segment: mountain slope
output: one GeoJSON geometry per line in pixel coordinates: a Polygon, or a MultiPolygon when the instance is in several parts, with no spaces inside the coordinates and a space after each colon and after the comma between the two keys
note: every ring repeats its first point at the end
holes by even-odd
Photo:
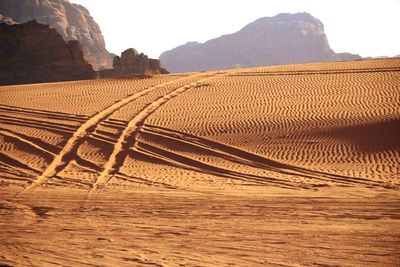
{"type": "Polygon", "coordinates": [[[324,32],[324,27],[321,21],[307,13],[288,14],[279,14],[274,17],[267,17],[259,19],[249,24],[239,31],[235,33],[222,36],[203,43],[191,42],[168,51],[161,54],[160,59],[164,66],[171,72],[198,71],[241,67],[249,67],[275,65],[314,62],[356,59],[361,57],[356,55],[346,54],[336,54],[330,47],[326,36],[324,32]]]}

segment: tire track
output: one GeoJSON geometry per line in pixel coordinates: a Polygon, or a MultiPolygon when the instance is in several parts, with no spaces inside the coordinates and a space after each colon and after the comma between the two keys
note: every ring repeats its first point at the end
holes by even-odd
{"type": "MultiPolygon", "coordinates": [[[[12,169],[17,169],[21,171],[29,176],[29,178],[23,178],[19,179],[27,182],[31,182],[31,178],[35,177],[41,173],[42,171],[32,167],[27,164],[12,158],[0,152],[1,159],[0,163],[12,169]]],[[[20,134],[18,134],[0,129],[0,135],[16,140],[16,142],[22,143],[28,145],[32,148],[36,149],[45,155],[49,155],[56,156],[56,153],[52,152],[52,149],[46,148],[42,142],[37,142],[41,144],[39,145],[30,140],[31,138],[24,137],[20,134]]],[[[92,171],[98,172],[102,170],[99,166],[82,158],[77,155],[74,161],[79,165],[92,171]]],[[[76,184],[84,185],[87,187],[91,186],[91,184],[77,179],[66,178],[67,181],[70,181],[76,184]]],[[[57,176],[52,178],[55,178],[61,181],[64,178],[57,176]]],[[[39,141],[37,140],[31,139],[35,141],[39,141]]]]}
{"type": "Polygon", "coordinates": [[[81,123],[85,121],[88,117],[83,115],[71,114],[59,112],[54,112],[42,110],[15,107],[6,105],[0,104],[0,112],[6,113],[19,114],[26,115],[34,117],[39,117],[43,118],[44,117],[50,119],[65,120],[70,121],[81,122],[81,123]]]}
{"type": "MultiPolygon", "coordinates": [[[[41,171],[31,167],[28,165],[22,162],[8,156],[0,152],[0,158],[2,158],[2,161],[0,162],[2,165],[14,170],[18,170],[25,174],[26,178],[18,177],[20,181],[24,182],[28,182],[30,181],[29,177],[35,177],[36,175],[41,173],[41,171]]],[[[87,182],[77,179],[58,177],[60,176],[55,176],[54,178],[60,181],[59,183],[67,182],[75,184],[86,188],[90,186],[91,185],[87,182]]],[[[8,174],[15,175],[13,171],[8,174]]],[[[7,177],[8,180],[11,177],[7,177]]],[[[14,179],[12,180],[16,180],[18,179],[14,179]]]]}
{"type": "Polygon", "coordinates": [[[28,174],[33,176],[33,174],[35,175],[40,172],[39,171],[33,168],[22,162],[17,159],[12,158],[5,154],[1,152],[0,153],[1,163],[12,168],[15,168],[20,170],[28,174]]]}
{"type": "Polygon", "coordinates": [[[24,117],[20,117],[5,115],[3,114],[1,119],[19,122],[24,123],[28,123],[37,124],[39,127],[40,125],[52,127],[58,127],[67,130],[75,130],[79,127],[78,126],[69,124],[64,124],[60,122],[60,119],[55,119],[58,121],[51,121],[40,119],[33,119],[32,117],[28,117],[29,121],[27,122],[26,119],[28,118],[24,117]]]}
{"type": "Polygon", "coordinates": [[[72,134],[76,128],[74,129],[52,124],[51,125],[47,123],[38,123],[34,121],[32,121],[28,122],[20,119],[9,119],[4,116],[0,118],[0,123],[4,124],[20,126],[24,127],[28,127],[36,129],[44,129],[53,132],[63,134],[72,134]]]}
{"type": "Polygon", "coordinates": [[[137,114],[134,118],[130,120],[128,124],[119,137],[117,142],[114,146],[113,151],[108,160],[105,164],[103,172],[99,176],[92,189],[89,193],[89,195],[97,195],[107,184],[114,174],[116,174],[124,162],[131,144],[135,145],[137,141],[135,140],[136,134],[141,126],[143,125],[145,120],[159,108],[169,101],[171,99],[179,95],[192,88],[201,87],[203,82],[216,78],[222,75],[227,75],[223,72],[221,73],[216,73],[210,77],[204,78],[186,85],[182,86],[163,96],[148,105],[137,114]]]}
{"type": "Polygon", "coordinates": [[[41,146],[38,145],[30,140],[27,139],[18,134],[18,135],[9,131],[4,130],[0,129],[0,135],[1,135],[14,139],[18,141],[29,145],[34,148],[38,149],[40,151],[53,156],[56,156],[56,154],[50,150],[41,146]]]}
{"type": "MultiPolygon", "coordinates": [[[[190,170],[205,174],[209,174],[234,180],[238,180],[246,182],[249,182],[260,185],[272,185],[279,186],[285,188],[295,188],[292,182],[290,182],[270,177],[262,176],[251,174],[247,174],[236,171],[218,167],[213,165],[204,163],[182,155],[169,151],[141,142],[137,142],[133,150],[136,152],[146,156],[154,158],[161,161],[166,164],[173,166],[190,170]]],[[[303,188],[302,184],[296,186],[303,188]]]]}
{"type": "MultiPolygon", "coordinates": [[[[260,68],[260,76],[251,76],[257,70],[250,69],[247,76],[241,72],[224,77],[213,82],[213,86],[205,90],[195,90],[190,94],[184,94],[176,101],[168,104],[169,108],[164,108],[148,119],[146,123],[174,129],[199,136],[208,136],[213,140],[241,148],[291,166],[304,168],[316,172],[314,181],[319,180],[323,183],[336,184],[342,181],[352,186],[362,183],[382,187],[397,183],[394,177],[398,177],[399,155],[398,146],[392,145],[398,142],[378,137],[392,131],[378,127],[375,135],[356,125],[365,125],[374,121],[382,121],[399,115],[399,92],[397,84],[399,71],[356,73],[348,67],[349,73],[318,74],[298,75],[267,75],[278,69],[285,69],[285,66],[284,67],[260,68]],[[329,178],[320,173],[333,174],[329,178]]],[[[347,64],[332,63],[332,65],[311,65],[318,69],[325,66],[329,68],[344,68],[347,64]]],[[[286,69],[301,70],[302,66],[291,66],[286,69]]],[[[163,139],[162,142],[175,151],[173,147],[163,139]]],[[[364,66],[365,62],[359,62],[359,66],[364,66]]],[[[202,159],[209,161],[206,154],[202,159]]]]}
{"type": "MultiPolygon", "coordinates": [[[[132,147],[135,151],[143,153],[143,148],[139,151],[136,136],[140,132],[145,120],[159,108],[171,99],[192,88],[199,86],[204,81],[215,78],[222,75],[215,75],[215,76],[197,81],[188,85],[183,86],[156,100],[141,111],[129,122],[127,126],[121,134],[107,162],[105,163],[103,171],[98,178],[88,195],[98,195],[111,179],[119,170],[123,164],[128,153],[129,148],[132,147]]],[[[318,178],[318,176],[323,176],[340,183],[348,183],[345,177],[337,176],[324,173],[320,173],[305,169],[270,160],[248,153],[240,151],[241,154],[245,153],[248,160],[259,167],[263,167],[272,170],[287,174],[304,176],[308,178],[318,178]]],[[[254,175],[244,175],[240,173],[234,173],[230,171],[211,167],[205,164],[206,169],[211,170],[213,174],[222,175],[232,178],[250,178],[259,182],[264,178],[266,183],[268,181],[290,187],[293,185],[268,177],[262,177],[254,175]]],[[[144,153],[150,156],[154,156],[165,161],[165,156],[161,158],[154,152],[152,153],[144,153]]],[[[356,183],[370,182],[369,180],[357,179],[356,183]]],[[[189,162],[189,159],[183,157],[182,160],[189,162]]],[[[173,157],[181,156],[173,153],[173,157]]],[[[190,162],[197,165],[200,162],[190,162]]],[[[192,164],[184,164],[189,167],[192,164]]],[[[217,144],[219,148],[222,144],[217,144]]],[[[239,157],[242,161],[244,157],[239,157]]],[[[200,171],[201,168],[195,168],[200,171]]],[[[236,152],[240,150],[234,149],[236,152]]],[[[230,74],[225,72],[225,75],[230,74]]],[[[234,148],[228,148],[231,150],[234,148]]]]}
{"type": "MultiPolygon", "coordinates": [[[[181,155],[171,151],[172,150],[165,149],[139,141],[133,149],[134,151],[148,156],[161,161],[166,164],[202,173],[238,180],[266,185],[276,185],[287,188],[293,188],[297,187],[307,189],[314,186],[314,184],[306,186],[298,182],[284,179],[278,179],[271,177],[239,172],[229,169],[216,166],[194,159],[190,157],[181,155]]],[[[342,185],[354,184],[358,184],[366,186],[382,186],[384,185],[360,178],[356,178],[341,176],[337,176],[326,173],[321,173],[299,167],[283,164],[284,167],[277,168],[263,162],[252,161],[248,158],[243,158],[235,154],[231,154],[226,151],[218,151],[218,149],[210,149],[209,152],[216,154],[222,159],[256,168],[292,176],[298,176],[319,181],[329,180],[342,185]]],[[[251,159],[260,158],[268,162],[269,159],[262,158],[256,155],[250,155],[251,159]]],[[[163,138],[160,134],[158,137],[163,138]]],[[[199,148],[201,146],[195,145],[199,148]]],[[[217,146],[221,145],[217,143],[217,146]]],[[[209,150],[205,148],[203,150],[209,150]]]]}
{"type": "MultiPolygon", "coordinates": [[[[365,186],[377,186],[378,184],[374,183],[370,184],[371,181],[360,178],[333,175],[328,173],[324,173],[306,169],[296,166],[288,165],[247,152],[243,150],[206,139],[160,127],[148,125],[144,125],[138,128],[138,133],[146,135],[148,134],[161,140],[176,142],[199,149],[207,153],[213,154],[222,159],[256,168],[293,176],[299,176],[320,181],[326,179],[344,185],[353,183],[358,184],[362,184],[365,186]]],[[[141,141],[136,143],[133,151],[145,156],[150,160],[155,159],[159,160],[166,164],[202,173],[240,180],[266,184],[273,184],[287,187],[300,186],[293,182],[293,181],[242,173],[201,162],[192,158],[177,154],[171,151],[159,148],[141,141]]],[[[91,170],[101,171],[101,167],[91,162],[91,170]]],[[[88,162],[77,162],[79,165],[89,167],[88,162]]]]}
{"type": "Polygon", "coordinates": [[[385,186],[385,184],[364,178],[351,177],[312,170],[297,166],[287,164],[273,160],[227,145],[189,134],[175,131],[161,127],[149,125],[145,125],[139,129],[141,133],[152,135],[160,139],[160,138],[181,143],[187,145],[195,147],[216,155],[221,158],[232,162],[246,165],[257,168],[289,175],[300,176],[321,181],[325,179],[338,183],[345,184],[353,183],[356,184],[361,184],[365,186],[385,186]]]}
{"type": "Polygon", "coordinates": [[[113,113],[124,106],[141,97],[157,89],[176,83],[176,82],[197,76],[201,76],[201,74],[198,74],[178,79],[152,86],[139,92],[133,94],[111,105],[107,108],[97,113],[82,124],[73,134],[68,140],[60,153],[56,155],[51,163],[42,174],[35,179],[29,186],[22,191],[22,195],[28,193],[38,186],[42,185],[44,183],[49,179],[54,176],[67,166],[70,161],[74,158],[77,152],[79,145],[83,142],[85,137],[95,130],[96,126],[109,117],[113,113]]]}
{"type": "MultiPolygon", "coordinates": [[[[286,165],[264,158],[263,163],[254,159],[256,156],[252,154],[249,156],[245,156],[250,154],[241,150],[230,147],[210,140],[204,141],[205,139],[187,135],[174,133],[172,132],[155,130],[147,126],[143,126],[140,130],[140,134],[146,138],[150,137],[154,142],[165,140],[164,144],[168,144],[172,148],[174,145],[179,146],[191,147],[206,154],[215,156],[222,160],[251,167],[283,174],[301,176],[307,178],[314,178],[314,177],[297,171],[293,169],[286,167],[286,165]]],[[[206,169],[215,169],[217,173],[223,173],[234,172],[231,170],[210,165],[186,156],[178,155],[181,157],[189,159],[194,163],[199,163],[193,165],[201,165],[206,166],[206,169]]],[[[169,149],[164,149],[151,145],[146,142],[140,141],[144,144],[153,148],[153,152],[159,155],[166,153],[171,153],[175,155],[177,154],[169,149]],[[154,150],[163,151],[161,154],[154,152],[154,150]]],[[[287,183],[292,183],[288,180],[279,180],[269,177],[265,177],[266,181],[282,182],[287,183]]],[[[262,178],[262,176],[254,175],[248,175],[249,176],[257,176],[258,178],[262,178]]],[[[195,169],[199,172],[199,167],[195,169]]],[[[236,173],[241,175],[240,172],[235,172],[236,173]]],[[[243,174],[243,176],[248,174],[243,174]]]]}
{"type": "MultiPolygon", "coordinates": [[[[177,142],[176,146],[187,145],[202,151],[205,153],[212,154],[224,160],[282,174],[293,176],[299,176],[317,181],[331,181],[342,185],[357,184],[365,186],[378,186],[385,187],[385,184],[363,178],[357,178],[316,171],[275,161],[249,152],[210,140],[179,132],[155,126],[146,125],[139,129],[141,135],[146,134],[153,135],[153,142],[159,141],[164,144],[168,143],[172,147],[175,145],[170,142],[177,142]]],[[[136,143],[136,145],[133,150],[144,155],[163,161],[163,163],[182,168],[203,173],[234,179],[254,182],[266,184],[273,184],[287,187],[291,187],[295,186],[304,188],[308,188],[314,185],[306,186],[302,185],[290,180],[277,179],[270,177],[262,176],[251,174],[247,174],[208,164],[190,157],[178,154],[172,150],[158,147],[142,141],[136,143]]]]}

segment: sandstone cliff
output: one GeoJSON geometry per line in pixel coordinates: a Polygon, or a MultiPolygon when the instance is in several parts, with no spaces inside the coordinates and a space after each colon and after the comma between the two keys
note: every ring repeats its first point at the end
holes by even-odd
{"type": "Polygon", "coordinates": [[[359,56],[346,53],[336,54],[330,47],[326,36],[324,32],[324,27],[321,21],[306,13],[298,13],[296,14],[282,14],[272,17],[261,18],[246,26],[238,32],[210,40],[204,43],[191,42],[171,50],[163,53],[160,58],[166,68],[172,72],[179,72],[221,69],[240,67],[249,67],[325,61],[348,60],[361,58],[359,56]]]}
{"type": "Polygon", "coordinates": [[[43,82],[70,80],[87,79],[96,77],[96,74],[91,65],[85,61],[81,45],[76,41],[64,41],[60,34],[55,30],[46,25],[37,24],[36,20],[22,24],[9,25],[0,23],[0,85],[43,82]]]}
{"type": "Polygon", "coordinates": [[[42,24],[46,24],[51,26],[59,32],[64,40],[77,40],[82,44],[85,57],[88,62],[92,64],[95,69],[111,68],[113,56],[105,49],[105,42],[98,24],[94,21],[87,9],[82,6],[76,4],[72,4],[67,0],[0,0],[0,11],[3,15],[13,18],[16,22],[23,23],[31,20],[35,20],[42,24]]]}

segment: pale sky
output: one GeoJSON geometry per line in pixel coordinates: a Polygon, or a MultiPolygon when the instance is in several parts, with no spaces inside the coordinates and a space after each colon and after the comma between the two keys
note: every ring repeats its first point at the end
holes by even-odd
{"type": "Polygon", "coordinates": [[[161,53],[190,41],[196,41],[203,42],[222,35],[236,32],[246,25],[259,18],[284,13],[307,12],[322,21],[331,47],[336,52],[347,52],[359,54],[364,57],[371,56],[394,56],[400,54],[400,0],[196,0],[83,0],[70,0],[71,2],[80,4],[86,7],[99,25],[103,33],[108,51],[119,54],[126,49],[132,47],[154,58],[158,58],[161,53]]]}

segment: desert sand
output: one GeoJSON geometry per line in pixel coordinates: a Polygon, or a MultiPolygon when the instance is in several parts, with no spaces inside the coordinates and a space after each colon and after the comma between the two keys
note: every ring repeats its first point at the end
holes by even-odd
{"type": "Polygon", "coordinates": [[[7,266],[230,266],[400,266],[400,59],[356,61],[304,64],[164,75],[149,77],[131,77],[0,87],[0,264],[7,266]]]}

